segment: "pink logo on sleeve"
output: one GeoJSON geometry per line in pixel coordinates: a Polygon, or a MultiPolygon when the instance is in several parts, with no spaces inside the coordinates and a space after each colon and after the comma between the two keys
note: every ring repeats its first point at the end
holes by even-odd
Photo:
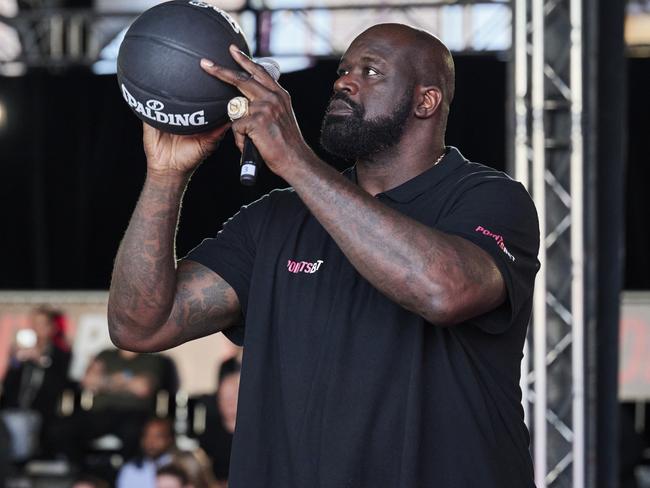
{"type": "Polygon", "coordinates": [[[515,258],[508,250],[505,244],[503,237],[490,231],[479,225],[476,227],[475,232],[479,232],[486,236],[494,239],[501,250],[507,255],[510,260],[514,262],[515,258]]]}
{"type": "Polygon", "coordinates": [[[316,262],[296,261],[289,259],[287,264],[287,268],[289,272],[294,273],[304,273],[311,274],[316,273],[324,262],[323,260],[317,260],[316,262]]]}

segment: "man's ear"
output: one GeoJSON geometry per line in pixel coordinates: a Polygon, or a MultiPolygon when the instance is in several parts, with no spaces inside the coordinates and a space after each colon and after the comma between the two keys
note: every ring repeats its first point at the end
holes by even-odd
{"type": "Polygon", "coordinates": [[[442,105],[443,97],[441,90],[436,86],[417,86],[418,94],[418,104],[415,109],[415,113],[416,117],[424,119],[433,116],[440,107],[442,105]]]}

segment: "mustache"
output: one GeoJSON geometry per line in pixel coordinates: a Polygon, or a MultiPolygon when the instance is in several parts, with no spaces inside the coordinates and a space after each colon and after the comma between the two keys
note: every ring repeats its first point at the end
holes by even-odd
{"type": "Polygon", "coordinates": [[[361,105],[353,101],[346,93],[342,92],[338,92],[333,94],[328,103],[328,107],[326,111],[326,116],[329,111],[332,103],[335,101],[341,101],[348,105],[352,110],[355,115],[362,117],[364,113],[364,111],[361,105]]]}

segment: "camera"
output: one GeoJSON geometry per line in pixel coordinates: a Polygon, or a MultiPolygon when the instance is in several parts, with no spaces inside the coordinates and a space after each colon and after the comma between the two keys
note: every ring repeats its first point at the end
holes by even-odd
{"type": "Polygon", "coordinates": [[[16,344],[19,348],[26,349],[34,348],[37,343],[37,335],[34,330],[29,328],[25,328],[17,331],[16,336],[16,344]]]}

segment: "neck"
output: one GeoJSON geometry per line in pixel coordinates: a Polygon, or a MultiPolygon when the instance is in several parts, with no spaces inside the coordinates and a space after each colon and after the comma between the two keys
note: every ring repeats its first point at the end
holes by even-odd
{"type": "Polygon", "coordinates": [[[357,181],[361,187],[373,196],[399,186],[427,170],[437,163],[445,151],[444,141],[438,143],[419,147],[415,145],[404,147],[397,146],[371,158],[357,161],[356,167],[357,181]]]}

